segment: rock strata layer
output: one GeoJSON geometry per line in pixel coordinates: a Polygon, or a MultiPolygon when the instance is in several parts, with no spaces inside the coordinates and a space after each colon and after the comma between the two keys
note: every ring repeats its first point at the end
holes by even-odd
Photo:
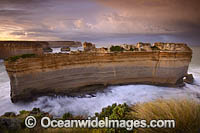
{"type": "Polygon", "coordinates": [[[82,43],[77,41],[48,41],[49,47],[53,48],[62,47],[81,47],[82,45],[82,43]]]}
{"type": "Polygon", "coordinates": [[[43,48],[48,47],[48,43],[43,42],[39,42],[23,41],[0,41],[0,59],[5,59],[9,57],[25,54],[35,54],[39,55],[43,54],[43,48]]]}
{"type": "Polygon", "coordinates": [[[82,45],[81,42],[71,41],[0,41],[0,59],[5,59],[14,56],[25,54],[33,54],[40,55],[47,52],[52,52],[52,49],[50,48],[59,47],[80,47],[82,45]]]}
{"type": "Polygon", "coordinates": [[[183,86],[183,78],[187,75],[188,67],[192,57],[192,52],[190,48],[187,47],[184,51],[166,51],[158,50],[154,51],[114,52],[103,53],[101,52],[77,52],[61,54],[48,54],[36,56],[36,57],[20,59],[14,62],[10,61],[5,61],[5,66],[10,78],[11,88],[11,98],[14,103],[21,100],[28,100],[33,99],[39,96],[46,95],[56,95],[56,94],[73,96],[82,94],[86,92],[95,91],[99,89],[99,87],[93,87],[96,86],[118,85],[131,84],[149,84],[167,86],[183,86]]]}

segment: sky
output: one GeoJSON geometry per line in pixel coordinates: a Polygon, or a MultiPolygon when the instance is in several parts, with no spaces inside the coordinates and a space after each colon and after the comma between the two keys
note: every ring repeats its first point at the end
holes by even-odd
{"type": "Polygon", "coordinates": [[[65,40],[84,41],[88,41],[101,44],[114,43],[159,42],[157,41],[168,42],[179,42],[188,43],[192,45],[200,45],[200,7],[199,9],[200,1],[198,0],[0,0],[0,40],[36,40],[40,41],[53,40],[61,41],[65,40]]]}

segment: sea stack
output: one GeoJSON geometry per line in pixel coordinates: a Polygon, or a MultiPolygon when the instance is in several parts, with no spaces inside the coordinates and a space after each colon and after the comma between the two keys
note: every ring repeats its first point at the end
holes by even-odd
{"type": "Polygon", "coordinates": [[[72,51],[68,53],[46,54],[33,56],[29,56],[26,58],[19,58],[15,60],[9,59],[5,61],[6,69],[10,78],[11,88],[11,96],[12,102],[31,100],[44,95],[66,95],[73,96],[80,95],[87,92],[98,90],[100,86],[134,84],[147,84],[165,86],[184,86],[183,78],[188,75],[188,69],[192,56],[192,51],[186,44],[170,43],[155,43],[152,45],[148,43],[139,43],[136,45],[131,45],[125,44],[118,46],[111,46],[107,48],[97,48],[92,44],[86,44],[85,42],[83,51],[72,51]]]}

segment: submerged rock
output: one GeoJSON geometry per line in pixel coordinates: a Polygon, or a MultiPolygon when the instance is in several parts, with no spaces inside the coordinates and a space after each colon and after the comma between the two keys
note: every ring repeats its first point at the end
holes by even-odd
{"type": "Polygon", "coordinates": [[[53,51],[50,47],[47,47],[43,48],[44,52],[52,52],[53,51]]]}
{"type": "Polygon", "coordinates": [[[61,51],[70,51],[70,47],[63,47],[62,46],[61,51]]]}

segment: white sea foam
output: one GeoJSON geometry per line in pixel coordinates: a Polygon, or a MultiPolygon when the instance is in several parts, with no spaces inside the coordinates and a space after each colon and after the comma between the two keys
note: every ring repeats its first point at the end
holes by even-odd
{"type": "MultiPolygon", "coordinates": [[[[53,52],[52,50],[52,53],[69,53],[69,51],[61,51],[61,48],[52,48],[53,52]]],[[[82,52],[83,48],[81,47],[70,47],[70,51],[74,51],[81,50],[82,52]]]]}
{"type": "Polygon", "coordinates": [[[193,97],[195,95],[192,93],[187,93],[187,90],[175,88],[158,87],[147,85],[129,85],[125,86],[120,86],[107,88],[110,90],[106,93],[99,93],[94,97],[79,98],[61,97],[54,98],[44,97],[39,98],[37,101],[32,103],[31,107],[35,106],[40,108],[45,111],[49,112],[55,116],[59,116],[66,112],[70,112],[77,115],[82,115],[87,114],[92,115],[96,112],[100,112],[102,108],[112,104],[115,103],[121,103],[134,104],[139,102],[143,102],[153,100],[159,98],[180,97],[184,97],[189,96],[193,97]]]}
{"type": "Polygon", "coordinates": [[[147,85],[134,85],[118,86],[108,87],[107,92],[103,93],[96,93],[95,97],[87,96],[83,98],[73,97],[75,98],[69,97],[46,97],[46,96],[38,98],[39,99],[28,104],[21,103],[13,104],[10,100],[10,84],[8,76],[3,65],[1,63],[0,68],[0,115],[1,115],[8,111],[12,111],[17,113],[21,110],[25,109],[26,110],[30,110],[35,107],[41,108],[44,111],[49,112],[55,116],[60,116],[66,112],[70,112],[77,115],[94,115],[95,112],[100,112],[102,108],[115,103],[120,103],[135,104],[135,103],[148,101],[160,98],[166,98],[189,97],[195,97],[199,96],[200,92],[200,68],[194,68],[196,69],[190,68],[188,72],[193,74],[195,78],[195,82],[193,86],[188,84],[187,83],[185,87],[179,88],[162,87],[147,85]]]}
{"type": "Polygon", "coordinates": [[[61,48],[52,48],[53,52],[52,50],[52,53],[61,53],[61,48]]]}

